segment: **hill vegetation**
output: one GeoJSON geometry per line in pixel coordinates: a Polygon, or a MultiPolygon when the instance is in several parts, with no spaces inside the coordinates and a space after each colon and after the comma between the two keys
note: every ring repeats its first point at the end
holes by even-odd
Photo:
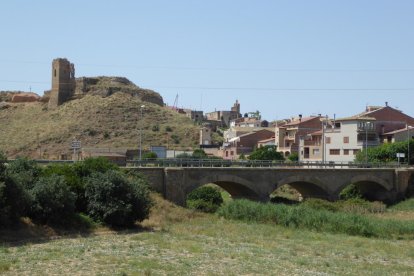
{"type": "MultiPolygon", "coordinates": [[[[95,93],[90,93],[78,99],[71,100],[54,110],[48,110],[47,102],[21,103],[9,103],[8,108],[0,109],[0,141],[1,149],[8,157],[21,156],[26,156],[34,158],[42,158],[57,159],[63,154],[71,154],[70,148],[71,142],[75,137],[81,141],[83,147],[103,147],[136,149],[139,141],[139,129],[142,128],[142,139],[143,149],[149,149],[150,145],[161,145],[176,149],[191,149],[197,145],[198,139],[198,128],[186,115],[179,114],[160,105],[159,101],[152,101],[154,94],[148,94],[138,97],[131,91],[123,92],[111,90],[112,92],[105,96],[98,93],[95,86],[95,93]],[[145,105],[141,119],[141,105],[145,105]],[[153,102],[144,101],[146,99],[153,102]]],[[[99,86],[109,88],[104,84],[110,79],[105,79],[99,86]]]]}

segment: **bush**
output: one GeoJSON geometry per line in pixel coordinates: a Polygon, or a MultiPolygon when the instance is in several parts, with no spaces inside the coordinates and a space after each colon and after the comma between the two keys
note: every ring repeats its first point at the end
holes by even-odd
{"type": "Polygon", "coordinates": [[[26,215],[31,203],[31,197],[21,184],[16,182],[11,178],[4,176],[1,182],[0,179],[0,227],[5,227],[10,226],[15,224],[19,221],[20,217],[26,215]]]}
{"type": "Polygon", "coordinates": [[[350,184],[341,191],[339,195],[340,199],[344,200],[351,199],[358,199],[362,198],[362,195],[358,187],[354,184],[350,184]]]}
{"type": "Polygon", "coordinates": [[[16,160],[9,162],[9,163],[6,169],[6,174],[12,178],[16,182],[23,186],[25,189],[29,190],[33,188],[34,184],[37,180],[41,174],[41,168],[37,165],[35,161],[29,160],[25,158],[17,158],[16,160]]]}
{"type": "Polygon", "coordinates": [[[188,194],[186,203],[188,208],[206,212],[212,213],[216,212],[223,202],[223,199],[219,190],[208,186],[204,186],[194,190],[188,194]]]}
{"type": "Polygon", "coordinates": [[[112,226],[132,226],[137,220],[140,221],[148,217],[151,205],[151,201],[149,195],[149,191],[143,180],[141,181],[134,181],[128,180],[121,172],[111,170],[104,173],[95,173],[87,178],[85,195],[88,202],[87,210],[89,215],[96,220],[112,226]]]}
{"type": "Polygon", "coordinates": [[[293,162],[297,162],[299,160],[299,156],[298,153],[294,152],[296,153],[292,153],[288,156],[288,160],[292,161],[293,162]]]}
{"type": "Polygon", "coordinates": [[[81,177],[87,177],[91,175],[96,172],[99,172],[104,173],[110,170],[119,170],[119,167],[107,159],[103,157],[100,157],[96,158],[86,158],[84,161],[75,163],[74,165],[74,169],[77,175],[81,177]]]}
{"type": "Polygon", "coordinates": [[[31,210],[31,217],[36,220],[42,222],[40,223],[67,225],[75,214],[75,202],[76,198],[75,194],[71,192],[63,176],[53,175],[46,177],[42,177],[36,182],[34,187],[31,192],[33,199],[33,204],[31,210]]]}
{"type": "Polygon", "coordinates": [[[154,152],[147,152],[143,154],[142,158],[145,159],[156,159],[158,157],[156,153],[154,152]]]}
{"type": "Polygon", "coordinates": [[[83,179],[80,175],[82,173],[89,174],[89,172],[86,173],[86,170],[76,170],[74,165],[68,164],[52,164],[44,168],[42,172],[42,176],[48,177],[54,175],[63,176],[66,182],[70,189],[76,196],[76,201],[75,206],[77,212],[86,212],[87,204],[85,196],[85,187],[83,179]]]}
{"type": "Polygon", "coordinates": [[[321,199],[317,199],[313,198],[314,199],[306,199],[302,204],[303,206],[317,210],[325,210],[333,212],[336,212],[340,210],[339,206],[333,202],[321,199]]]}

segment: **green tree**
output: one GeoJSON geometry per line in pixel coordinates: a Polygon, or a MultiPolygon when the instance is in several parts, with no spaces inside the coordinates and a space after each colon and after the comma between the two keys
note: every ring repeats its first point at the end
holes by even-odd
{"type": "MultiPolygon", "coordinates": [[[[369,147],[366,151],[365,149],[357,154],[355,160],[358,162],[366,162],[364,161],[373,162],[385,162],[383,163],[392,162],[396,162],[397,160],[396,153],[405,153],[407,159],[408,153],[408,144],[406,140],[402,142],[390,143],[386,143],[381,145],[377,147],[369,147]],[[367,156],[367,161],[366,159],[367,156]]],[[[413,164],[414,158],[414,141],[412,138],[409,143],[410,143],[410,164],[413,164]]],[[[400,160],[403,161],[408,161],[406,160],[400,160]]]]}
{"type": "Polygon", "coordinates": [[[248,159],[251,160],[284,160],[283,154],[279,152],[276,151],[277,147],[276,146],[268,145],[266,146],[265,146],[258,148],[249,155],[248,159]]]}

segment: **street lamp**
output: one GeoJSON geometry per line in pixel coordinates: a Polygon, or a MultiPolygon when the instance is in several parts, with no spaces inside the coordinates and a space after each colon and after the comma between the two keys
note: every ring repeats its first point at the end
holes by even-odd
{"type": "Polygon", "coordinates": [[[407,155],[407,164],[409,167],[410,163],[410,128],[408,124],[406,125],[407,127],[407,146],[408,150],[407,155]]]}
{"type": "Polygon", "coordinates": [[[368,156],[367,152],[368,142],[368,124],[370,123],[366,122],[365,123],[365,163],[368,163],[368,156]]]}
{"type": "Polygon", "coordinates": [[[143,110],[145,107],[145,105],[141,105],[140,108],[140,115],[141,113],[140,120],[140,125],[139,146],[139,159],[141,162],[142,158],[142,129],[143,119],[142,121],[143,117],[143,110]]]}

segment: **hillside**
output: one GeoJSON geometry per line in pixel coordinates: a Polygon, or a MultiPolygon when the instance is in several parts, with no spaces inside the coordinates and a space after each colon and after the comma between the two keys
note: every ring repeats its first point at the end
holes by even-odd
{"type": "Polygon", "coordinates": [[[9,107],[0,109],[0,149],[10,156],[15,156],[19,155],[54,159],[63,154],[71,154],[70,145],[74,137],[82,141],[82,147],[104,147],[137,149],[139,140],[139,127],[142,122],[143,135],[142,143],[144,149],[148,149],[150,145],[162,145],[177,149],[192,148],[198,144],[198,127],[187,117],[161,106],[159,101],[153,101],[155,94],[142,94],[150,97],[142,97],[133,93],[116,92],[110,89],[111,93],[104,95],[97,93],[98,89],[94,89],[95,93],[88,93],[77,99],[72,100],[53,110],[47,110],[47,103],[38,102],[30,103],[8,103],[9,107]],[[140,120],[140,105],[145,105],[143,120],[140,120]]]}

